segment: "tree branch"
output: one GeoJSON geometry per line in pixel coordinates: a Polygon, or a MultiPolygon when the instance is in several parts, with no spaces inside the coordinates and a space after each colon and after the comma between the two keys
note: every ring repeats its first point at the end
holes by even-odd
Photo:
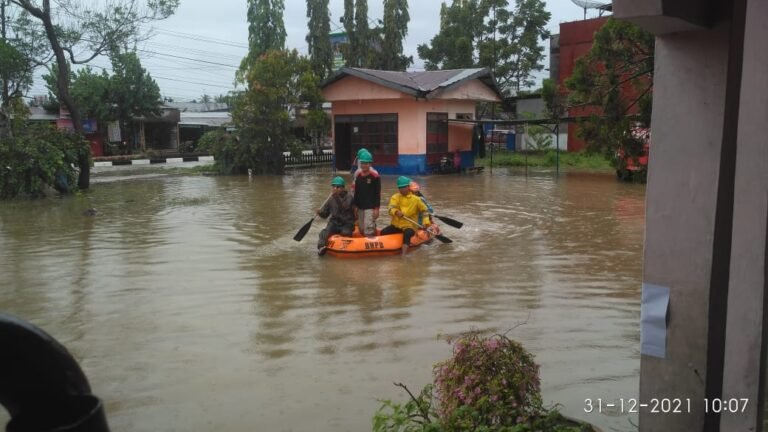
{"type": "Polygon", "coordinates": [[[44,11],[36,7],[28,0],[10,0],[10,2],[15,4],[21,7],[34,16],[42,21],[44,18],[44,11]]]}
{"type": "Polygon", "coordinates": [[[410,397],[418,407],[420,412],[426,423],[431,423],[428,412],[423,408],[421,403],[418,400],[411,392],[407,387],[407,386],[401,383],[393,383],[394,385],[402,388],[408,393],[410,397]]]}
{"type": "Polygon", "coordinates": [[[631,108],[638,103],[641,98],[647,94],[652,87],[651,85],[647,86],[646,86],[645,90],[630,104],[625,109],[623,114],[626,116],[631,108]]]}

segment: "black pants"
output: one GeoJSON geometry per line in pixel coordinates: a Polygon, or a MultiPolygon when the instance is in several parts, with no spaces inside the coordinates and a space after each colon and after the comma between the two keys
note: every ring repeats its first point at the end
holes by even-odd
{"type": "Polygon", "coordinates": [[[354,228],[354,224],[348,225],[338,225],[329,221],[325,229],[321,230],[319,234],[318,243],[318,249],[326,246],[329,237],[335,234],[340,234],[344,236],[352,236],[354,228]]]}
{"type": "Polygon", "coordinates": [[[410,246],[410,242],[411,238],[415,235],[415,231],[411,228],[407,228],[403,230],[392,225],[390,225],[381,230],[380,235],[385,235],[397,233],[403,233],[403,244],[410,246]]]}

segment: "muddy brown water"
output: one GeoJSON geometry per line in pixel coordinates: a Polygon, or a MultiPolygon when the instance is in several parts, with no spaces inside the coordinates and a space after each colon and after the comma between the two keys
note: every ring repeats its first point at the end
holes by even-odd
{"type": "MultiPolygon", "coordinates": [[[[534,353],[540,366],[545,404],[559,403],[564,413],[612,431],[633,431],[638,419],[619,412],[585,413],[585,398],[611,400],[638,396],[640,297],[645,187],[617,182],[611,175],[530,173],[496,169],[493,174],[417,178],[437,213],[465,222],[460,230],[443,225],[443,233],[455,242],[448,245],[436,242],[402,257],[348,260],[315,256],[316,235],[324,223],[317,220],[301,244],[291,239],[329,192],[330,170],[300,171],[281,177],[215,177],[132,173],[121,176],[95,175],[92,191],[75,197],[0,203],[0,310],[21,317],[47,330],[74,354],[89,378],[94,391],[104,402],[113,431],[368,431],[380,399],[406,400],[407,395],[392,383],[403,382],[415,391],[431,380],[432,364],[451,356],[444,337],[472,329],[500,332],[516,327],[508,334],[534,353]],[[81,213],[90,207],[99,211],[93,218],[81,213]]],[[[384,196],[395,192],[395,177],[384,177],[384,196]]],[[[9,415],[0,408],[0,425],[9,415]]]]}

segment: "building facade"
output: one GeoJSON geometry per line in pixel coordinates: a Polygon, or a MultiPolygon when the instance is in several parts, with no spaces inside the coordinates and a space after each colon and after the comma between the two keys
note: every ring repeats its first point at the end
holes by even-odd
{"type": "Polygon", "coordinates": [[[500,102],[501,94],[488,69],[467,69],[443,71],[408,72],[384,71],[353,68],[342,68],[322,84],[323,94],[326,100],[332,103],[333,137],[336,169],[349,170],[359,149],[365,148],[373,152],[376,169],[385,174],[426,174],[444,158],[453,156],[456,151],[460,154],[462,168],[474,165],[473,138],[476,102],[500,102]]]}

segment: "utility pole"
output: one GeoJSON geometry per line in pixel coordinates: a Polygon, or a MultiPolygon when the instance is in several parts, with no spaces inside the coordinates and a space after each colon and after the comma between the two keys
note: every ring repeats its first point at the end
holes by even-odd
{"type": "MultiPolygon", "coordinates": [[[[6,0],[0,0],[0,36],[5,43],[6,39],[6,0]]],[[[3,79],[2,90],[2,99],[1,103],[3,107],[8,104],[9,96],[9,85],[7,79],[3,79]]]]}
{"type": "MultiPolygon", "coordinates": [[[[496,5],[494,2],[493,7],[493,36],[492,49],[493,55],[492,72],[492,76],[495,81],[496,53],[496,31],[497,27],[496,16],[496,5]]],[[[492,122],[491,133],[490,156],[490,173],[493,174],[493,155],[495,144],[495,102],[492,102],[492,122]]],[[[502,94],[503,96],[503,89],[502,94]]]]}

